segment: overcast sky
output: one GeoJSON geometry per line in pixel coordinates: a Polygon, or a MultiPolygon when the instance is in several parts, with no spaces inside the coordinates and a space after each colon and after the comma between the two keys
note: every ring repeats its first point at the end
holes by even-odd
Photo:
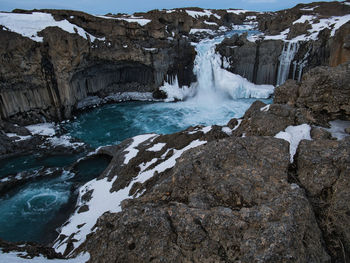
{"type": "Polygon", "coordinates": [[[119,13],[132,13],[142,11],[146,11],[154,9],[169,9],[179,7],[191,7],[214,8],[218,9],[235,8],[252,10],[257,11],[275,11],[292,7],[301,2],[304,3],[309,3],[314,1],[302,0],[222,0],[78,0],[26,0],[0,0],[0,11],[10,11],[16,8],[27,9],[39,9],[46,8],[79,10],[94,14],[119,13]]]}

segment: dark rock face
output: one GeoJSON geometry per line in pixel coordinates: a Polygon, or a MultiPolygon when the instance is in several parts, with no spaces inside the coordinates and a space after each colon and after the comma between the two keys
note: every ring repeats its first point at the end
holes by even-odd
{"type": "Polygon", "coordinates": [[[283,41],[265,41],[251,42],[246,39],[246,35],[242,35],[241,38],[235,35],[230,39],[225,39],[222,43],[218,45],[217,50],[221,56],[229,62],[228,70],[235,74],[238,74],[246,78],[250,81],[257,84],[275,84],[277,76],[279,61],[278,59],[281,53],[283,45],[283,41]]]}
{"type": "Polygon", "coordinates": [[[138,200],[124,203],[122,212],[115,214],[106,214],[100,218],[97,224],[98,230],[90,236],[81,249],[89,251],[91,257],[89,262],[127,262],[134,261],[181,262],[185,261],[202,262],[228,262],[233,261],[250,262],[254,261],[269,262],[322,262],[330,260],[321,243],[321,233],[317,226],[312,210],[301,188],[287,183],[287,176],[289,161],[288,144],[280,139],[251,137],[223,139],[189,151],[179,159],[175,168],[162,174],[148,191],[138,200]]]}
{"type": "Polygon", "coordinates": [[[164,80],[177,76],[180,85],[188,85],[195,79],[193,75],[193,63],[195,55],[194,49],[186,39],[181,37],[167,38],[173,35],[165,30],[166,24],[161,23],[154,19],[144,27],[136,23],[129,23],[123,20],[105,19],[78,12],[59,10],[42,10],[52,14],[56,20],[65,19],[97,37],[97,40],[86,39],[76,34],[71,34],[57,27],[46,28],[39,33],[44,39],[42,43],[36,42],[4,29],[0,30],[1,43],[0,48],[1,64],[7,66],[0,69],[0,118],[5,119],[12,119],[18,121],[26,119],[28,123],[46,120],[59,120],[71,117],[71,112],[77,102],[91,95],[97,95],[104,96],[114,92],[126,91],[151,92],[163,84],[164,80]]]}
{"type": "Polygon", "coordinates": [[[298,170],[298,178],[301,184],[306,190],[316,213],[317,219],[326,241],[327,247],[331,254],[335,262],[346,262],[350,260],[350,214],[349,216],[350,206],[349,202],[350,198],[350,157],[350,141],[348,137],[340,141],[323,140],[311,141],[302,141],[299,147],[297,160],[298,170]]]}

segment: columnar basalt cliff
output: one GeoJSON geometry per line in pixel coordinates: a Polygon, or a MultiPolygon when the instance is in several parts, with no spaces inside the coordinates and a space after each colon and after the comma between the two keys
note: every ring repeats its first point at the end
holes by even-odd
{"type": "Polygon", "coordinates": [[[77,103],[87,97],[96,95],[102,98],[110,94],[129,91],[146,92],[155,92],[166,81],[170,82],[177,76],[179,86],[189,86],[195,79],[193,68],[195,52],[189,41],[198,41],[201,37],[229,30],[234,25],[256,26],[264,35],[254,40],[241,36],[225,40],[217,49],[223,59],[223,66],[232,72],[240,75],[257,84],[279,84],[277,79],[280,71],[282,49],[288,49],[282,41],[306,40],[299,44],[289,66],[287,77],[300,80],[301,74],[316,66],[323,65],[335,66],[349,59],[348,35],[349,24],[341,25],[342,17],[350,13],[350,6],[345,2],[337,3],[317,3],[297,6],[291,9],[272,13],[260,13],[241,10],[205,10],[197,8],[166,10],[156,10],[145,13],[137,13],[132,16],[120,14],[116,15],[94,16],[75,11],[57,10],[35,10],[31,11],[17,10],[12,13],[1,13],[3,17],[11,15],[11,19],[26,20],[28,16],[45,18],[43,24],[39,25],[37,32],[22,32],[17,28],[12,28],[4,22],[0,26],[0,61],[2,65],[0,73],[0,119],[11,119],[19,123],[38,122],[45,120],[60,120],[70,117],[77,103]],[[335,16],[340,17],[327,26],[317,28],[317,35],[312,27],[324,19],[330,19],[335,16]]]}

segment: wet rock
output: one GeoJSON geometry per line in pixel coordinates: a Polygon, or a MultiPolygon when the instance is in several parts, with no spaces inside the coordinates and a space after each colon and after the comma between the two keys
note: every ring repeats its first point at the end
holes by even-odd
{"type": "Polygon", "coordinates": [[[79,251],[87,251],[91,254],[90,262],[114,262],[147,261],[166,262],[173,261],[214,262],[230,262],[234,261],[247,262],[259,261],[264,262],[324,262],[330,259],[322,245],[322,237],[310,205],[302,189],[287,182],[289,159],[288,145],[285,141],[272,138],[246,137],[248,138],[229,138],[211,142],[205,145],[187,152],[177,161],[177,165],[172,169],[163,173],[141,198],[125,203],[122,212],[114,214],[106,213],[98,220],[97,231],[90,235],[85,243],[80,247],[79,251]]]}
{"type": "Polygon", "coordinates": [[[350,176],[350,141],[348,137],[344,139],[337,141],[328,140],[302,141],[297,154],[298,178],[301,184],[309,194],[309,198],[315,210],[318,222],[325,238],[327,248],[330,252],[335,262],[347,262],[350,258],[350,216],[348,211],[350,211],[350,176]]]}

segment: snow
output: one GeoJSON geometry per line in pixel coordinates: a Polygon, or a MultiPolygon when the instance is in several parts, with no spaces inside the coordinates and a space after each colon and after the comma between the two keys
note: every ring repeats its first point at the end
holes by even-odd
{"type": "Polygon", "coordinates": [[[295,42],[302,41],[317,40],[319,32],[326,28],[331,29],[331,36],[333,37],[338,29],[345,24],[350,21],[350,14],[343,16],[336,16],[327,18],[319,19],[315,16],[309,15],[305,15],[301,16],[298,20],[294,21],[293,24],[298,23],[303,23],[308,20],[311,24],[312,28],[308,30],[308,33],[296,37],[290,40],[286,40],[290,29],[285,30],[278,35],[264,36],[264,40],[283,40],[287,42],[295,42]]]}
{"type": "Polygon", "coordinates": [[[248,10],[237,9],[235,10],[227,10],[226,9],[227,13],[232,13],[237,15],[247,13],[248,12],[252,12],[248,10]]]}
{"type": "Polygon", "coordinates": [[[205,24],[209,25],[213,25],[218,26],[218,24],[214,22],[212,22],[204,21],[205,24]]]}
{"type": "Polygon", "coordinates": [[[168,10],[165,12],[169,14],[170,13],[176,12],[177,11],[173,9],[172,10],[168,10]]]}
{"type": "Polygon", "coordinates": [[[211,12],[208,10],[199,11],[185,10],[187,14],[191,16],[196,19],[196,18],[205,16],[209,17],[214,14],[211,13],[213,12],[211,12]]]}
{"type": "Polygon", "coordinates": [[[305,23],[307,21],[311,22],[312,21],[317,18],[315,17],[317,16],[309,15],[302,15],[299,19],[294,21],[293,24],[300,23],[305,23]]]}
{"type": "Polygon", "coordinates": [[[31,39],[38,42],[43,42],[43,37],[38,36],[38,33],[48,27],[58,27],[65,31],[69,33],[77,34],[86,39],[90,38],[92,42],[97,38],[88,33],[82,28],[78,27],[77,25],[73,24],[66,20],[55,21],[52,15],[47,13],[38,12],[34,12],[30,14],[6,13],[0,12],[0,25],[2,25],[11,31],[15,32],[31,39]]]}
{"type": "Polygon", "coordinates": [[[17,142],[30,139],[32,137],[31,135],[25,136],[21,136],[14,133],[6,133],[6,135],[10,138],[14,137],[18,137],[20,139],[16,139],[15,142],[17,142]]]}
{"type": "Polygon", "coordinates": [[[156,48],[143,48],[144,50],[152,52],[152,51],[156,51],[158,49],[156,48]]]}
{"type": "Polygon", "coordinates": [[[289,126],[284,130],[286,131],[282,131],[275,135],[275,138],[283,139],[290,143],[290,162],[293,163],[294,156],[297,150],[299,144],[301,140],[311,140],[310,131],[311,131],[311,127],[307,124],[301,124],[303,125],[295,126],[289,126]]]}
{"type": "Polygon", "coordinates": [[[203,128],[200,130],[200,131],[204,133],[205,134],[206,134],[212,130],[212,126],[207,126],[203,128]]]}
{"type": "Polygon", "coordinates": [[[167,95],[167,99],[165,99],[165,102],[170,102],[178,100],[184,100],[188,97],[190,97],[194,95],[195,91],[195,89],[191,87],[183,86],[184,87],[179,87],[177,75],[174,80],[173,79],[172,84],[168,83],[169,82],[164,82],[164,85],[159,88],[160,90],[165,92],[167,95]]]}
{"type": "Polygon", "coordinates": [[[344,5],[346,5],[350,6],[350,2],[343,2],[344,5]]]}
{"type": "Polygon", "coordinates": [[[5,253],[0,250],[0,262],[7,263],[59,263],[81,263],[86,262],[90,259],[90,255],[88,253],[79,255],[75,258],[67,259],[48,259],[42,256],[31,258],[33,259],[27,259],[21,258],[16,255],[21,254],[26,254],[23,252],[13,252],[5,253]]]}
{"type": "Polygon", "coordinates": [[[38,123],[40,124],[36,124],[27,126],[26,127],[30,132],[33,135],[52,136],[54,136],[56,133],[55,128],[56,130],[55,124],[53,123],[38,123]]]}
{"type": "Polygon", "coordinates": [[[228,135],[232,135],[232,129],[231,129],[228,127],[224,127],[223,126],[222,131],[228,135]]]}
{"type": "Polygon", "coordinates": [[[238,122],[238,124],[231,130],[233,131],[237,129],[240,125],[242,123],[242,119],[237,120],[238,122]]]}
{"type": "Polygon", "coordinates": [[[189,33],[190,34],[203,33],[214,34],[214,31],[210,29],[191,29],[189,33]]]}
{"type": "Polygon", "coordinates": [[[70,136],[66,135],[63,135],[59,137],[52,137],[47,139],[48,142],[53,146],[60,146],[76,148],[84,145],[84,143],[78,142],[70,142],[71,138],[72,139],[70,136]]]}
{"type": "Polygon", "coordinates": [[[347,128],[350,128],[350,121],[334,120],[335,121],[330,121],[329,123],[331,127],[328,129],[325,130],[329,131],[332,135],[332,137],[336,138],[339,140],[340,140],[350,135],[345,132],[346,127],[347,128]]]}
{"type": "MultiPolygon", "coordinates": [[[[78,205],[89,205],[89,210],[80,214],[76,211],[65,225],[60,229],[60,234],[68,237],[61,241],[57,239],[53,247],[58,252],[63,253],[67,246],[66,242],[69,236],[73,236],[75,240],[73,244],[74,248],[73,251],[85,241],[88,234],[97,229],[92,229],[100,216],[107,212],[116,213],[121,211],[121,202],[128,198],[134,198],[128,194],[135,183],[144,183],[153,176],[155,172],[161,173],[175,165],[178,158],[187,150],[197,147],[206,143],[206,141],[195,140],[185,147],[179,150],[172,149],[174,153],[171,157],[155,166],[153,169],[145,171],[149,166],[155,163],[159,159],[154,159],[147,163],[140,165],[141,170],[136,178],[126,187],[116,192],[110,192],[113,185],[113,181],[108,181],[108,177],[100,180],[95,179],[87,183],[79,189],[78,205]],[[93,189],[93,191],[90,201],[83,201],[81,196],[93,189]],[[84,224],[80,229],[76,226],[84,224]]],[[[135,136],[132,145],[138,145],[151,137],[150,134],[135,136]]],[[[133,197],[139,197],[143,192],[137,193],[133,197]]],[[[164,158],[171,149],[170,149],[160,158],[164,158]]]]}
{"type": "Polygon", "coordinates": [[[319,7],[320,6],[316,6],[314,7],[306,8],[302,8],[299,10],[304,11],[313,11],[314,9],[319,7]]]}
{"type": "Polygon", "coordinates": [[[261,110],[259,111],[266,112],[269,110],[270,106],[270,104],[265,106],[259,109],[261,110]]]}
{"type": "Polygon", "coordinates": [[[166,144],[167,143],[158,143],[152,146],[152,147],[147,149],[147,151],[151,151],[156,152],[161,150],[166,144]]]}
{"type": "Polygon", "coordinates": [[[125,149],[125,153],[126,151],[127,153],[125,156],[124,163],[125,165],[129,163],[129,162],[132,158],[136,157],[139,150],[136,149],[140,144],[156,136],[159,136],[156,134],[143,134],[145,135],[141,135],[133,137],[133,141],[129,146],[129,147],[125,149]]]}
{"type": "Polygon", "coordinates": [[[128,22],[129,23],[137,23],[142,26],[144,26],[152,21],[148,19],[144,19],[143,17],[127,16],[129,17],[117,18],[115,19],[119,20],[123,20],[128,22]]]}

